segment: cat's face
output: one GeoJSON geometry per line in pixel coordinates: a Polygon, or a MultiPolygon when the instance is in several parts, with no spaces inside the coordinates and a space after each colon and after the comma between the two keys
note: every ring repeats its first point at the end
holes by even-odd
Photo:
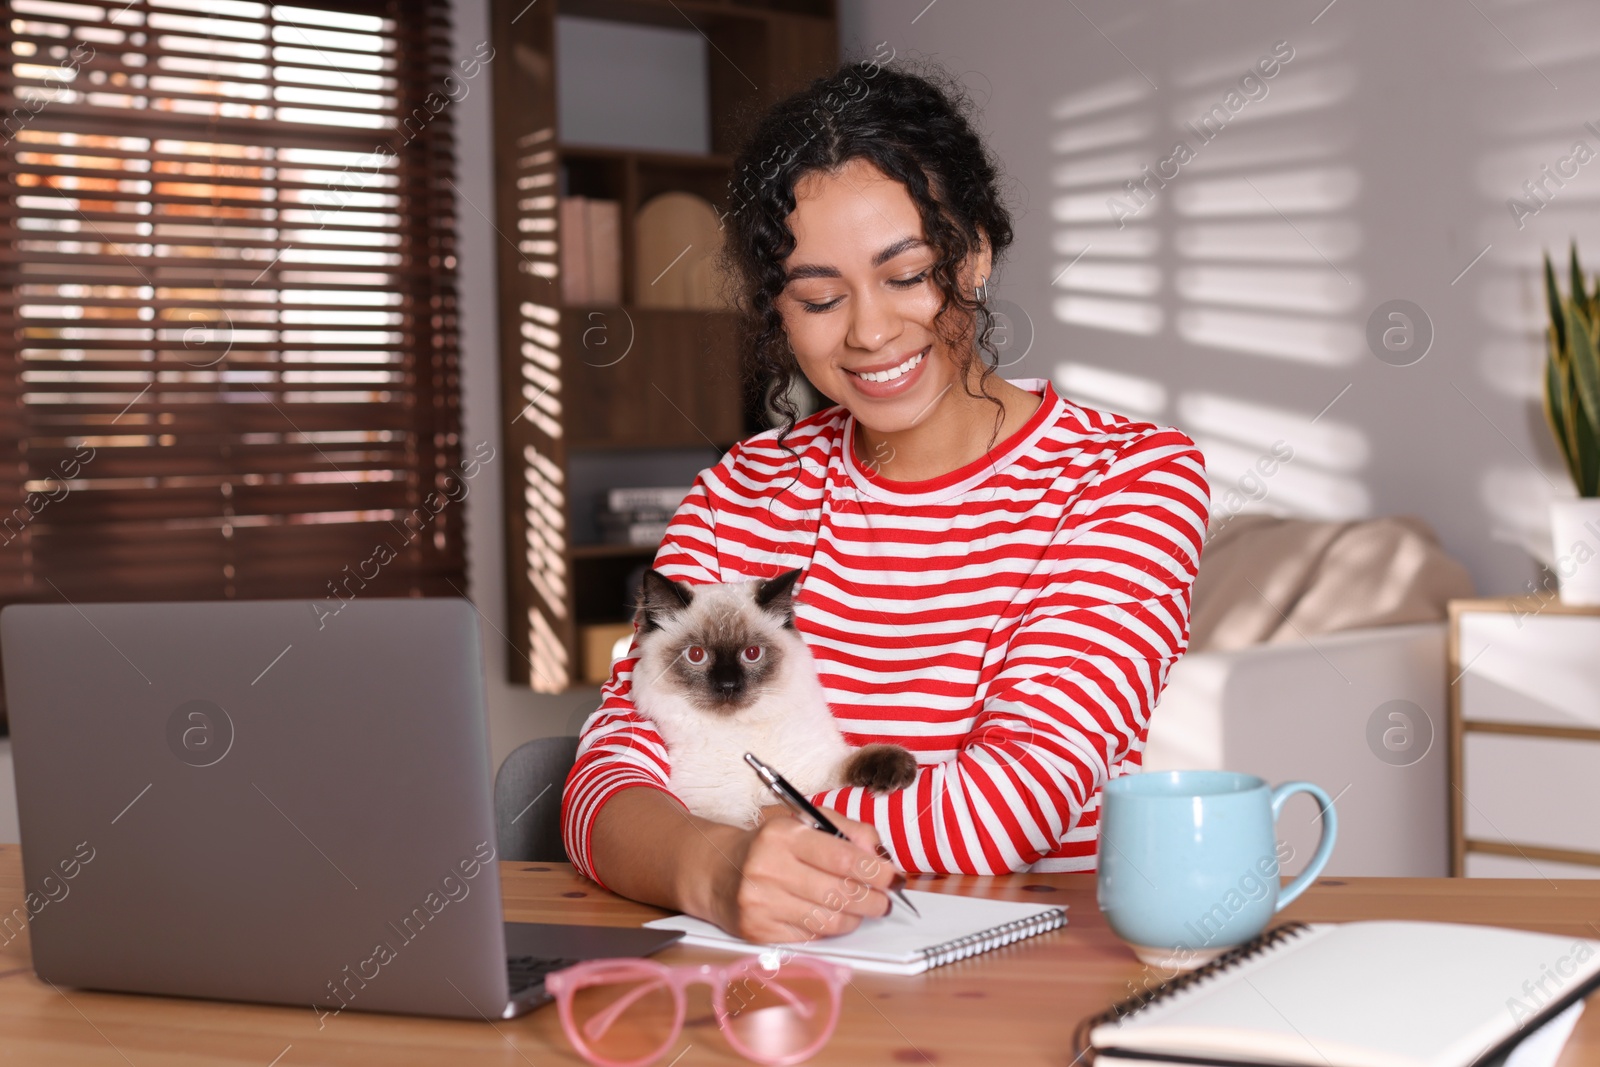
{"type": "Polygon", "coordinates": [[[708,713],[732,715],[754,703],[781,679],[790,643],[799,640],[793,626],[792,588],[801,571],[794,570],[765,581],[698,586],[676,583],[652,569],[646,573],[638,609],[640,665],[649,675],[645,684],[662,687],[708,713]]]}

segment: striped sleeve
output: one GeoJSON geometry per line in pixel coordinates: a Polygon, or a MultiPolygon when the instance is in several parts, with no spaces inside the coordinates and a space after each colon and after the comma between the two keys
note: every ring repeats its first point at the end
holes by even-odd
{"type": "Polygon", "coordinates": [[[822,794],[819,802],[875,826],[898,867],[907,871],[990,874],[1021,870],[1060,850],[1118,764],[1142,751],[1152,709],[1164,686],[1170,666],[1187,647],[1190,592],[1204,538],[1209,499],[1202,458],[1187,437],[1166,429],[1131,443],[1084,492],[1079,504],[1058,530],[1036,576],[1033,598],[1005,640],[1006,656],[980,694],[972,726],[952,759],[923,765],[910,787],[883,795],[852,786],[822,794]]]}
{"type": "MultiPolygon", "coordinates": [[[[601,691],[601,703],[582,728],[576,762],[565,783],[562,800],[562,834],[567,854],[581,873],[598,882],[592,862],[591,838],[594,821],[602,805],[622,790],[641,786],[670,793],[668,782],[670,767],[666,746],[653,724],[636,712],[631,695],[632,672],[638,658],[637,633],[624,657],[614,663],[612,675],[601,691]]],[[[717,466],[702,472],[674,514],[651,566],[673,579],[698,584],[720,581],[716,524],[708,482],[730,467],[738,446],[717,466]]]]}

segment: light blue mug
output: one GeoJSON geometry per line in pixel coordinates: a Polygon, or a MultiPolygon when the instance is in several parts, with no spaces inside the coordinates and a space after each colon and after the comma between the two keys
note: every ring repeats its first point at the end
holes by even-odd
{"type": "Polygon", "coordinates": [[[1338,828],[1333,802],[1323,789],[1308,782],[1290,782],[1272,788],[1259,777],[1224,771],[1171,771],[1134,774],[1108,781],[1103,790],[1098,849],[1098,903],[1113,931],[1131,946],[1143,962],[1175,971],[1195,968],[1262,933],[1274,914],[1299,896],[1321,872],[1334,848],[1338,828]],[[1315,797],[1321,809],[1321,837],[1315,853],[1300,875],[1280,890],[1279,867],[1291,859],[1289,846],[1276,844],[1275,824],[1287,799],[1300,791],[1315,797]]]}

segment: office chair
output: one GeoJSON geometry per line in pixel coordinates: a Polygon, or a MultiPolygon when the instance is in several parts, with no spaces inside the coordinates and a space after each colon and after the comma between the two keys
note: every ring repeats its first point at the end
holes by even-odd
{"type": "Polygon", "coordinates": [[[569,861],[562,842],[560,823],[561,797],[565,780],[575,761],[579,740],[578,736],[555,736],[532,740],[515,749],[501,765],[495,780],[494,797],[499,859],[510,861],[569,861]]]}

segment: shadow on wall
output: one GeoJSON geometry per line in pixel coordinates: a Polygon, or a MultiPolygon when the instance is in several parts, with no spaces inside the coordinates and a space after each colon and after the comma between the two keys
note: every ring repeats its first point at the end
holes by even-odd
{"type": "MultiPolygon", "coordinates": [[[[1482,261],[1474,272],[1478,370],[1491,390],[1522,404],[1526,432],[1543,448],[1511,455],[1484,471],[1478,487],[1494,539],[1518,545],[1548,565],[1553,557],[1548,520],[1549,500],[1574,495],[1544,422],[1541,391],[1547,311],[1538,269],[1541,252],[1550,251],[1564,290],[1566,247],[1574,239],[1590,271],[1600,262],[1600,107],[1600,8],[1568,0],[1530,0],[1524,4],[1492,7],[1495,22],[1507,39],[1490,38],[1476,59],[1484,89],[1473,110],[1480,118],[1483,142],[1491,146],[1476,162],[1474,188],[1481,210],[1474,232],[1482,261]]],[[[1510,439],[1525,427],[1506,427],[1510,439]]]]}
{"type": "MultiPolygon", "coordinates": [[[[522,502],[526,520],[525,564],[527,581],[554,611],[564,611],[569,577],[563,553],[568,488],[561,467],[532,445],[526,445],[520,458],[526,471],[522,502]]],[[[516,143],[517,238],[518,270],[535,277],[551,280],[558,275],[556,231],[558,191],[554,128],[542,127],[523,134],[516,143]]],[[[523,419],[553,441],[562,437],[559,342],[562,323],[560,308],[524,300],[518,306],[516,321],[519,337],[522,405],[512,424],[523,419]]],[[[534,688],[546,692],[563,692],[576,674],[561,639],[541,612],[530,605],[524,619],[507,619],[509,627],[527,626],[530,669],[535,672],[534,688]]],[[[507,507],[517,506],[514,498],[508,496],[507,507]]]]}
{"type": "Polygon", "coordinates": [[[1150,337],[1173,336],[1197,348],[1291,365],[1325,380],[1327,404],[1317,411],[1266,404],[1253,396],[1192,389],[1171,398],[1162,383],[1090,363],[1064,361],[1054,369],[1056,383],[1073,399],[1128,415],[1176,424],[1194,437],[1207,458],[1214,523],[1245,508],[1323,519],[1356,519],[1371,514],[1370,494],[1361,477],[1371,451],[1364,432],[1327,414],[1349,384],[1348,367],[1366,355],[1363,282],[1352,264],[1363,238],[1350,210],[1361,188],[1361,174],[1347,162],[1352,122],[1346,111],[1357,77],[1334,32],[1311,28],[1305,40],[1262,41],[1255,48],[1161,72],[1159,84],[1140,74],[1113,80],[1061,99],[1054,106],[1054,250],[1060,257],[1053,282],[1055,318],[1071,326],[1150,337]]]}

